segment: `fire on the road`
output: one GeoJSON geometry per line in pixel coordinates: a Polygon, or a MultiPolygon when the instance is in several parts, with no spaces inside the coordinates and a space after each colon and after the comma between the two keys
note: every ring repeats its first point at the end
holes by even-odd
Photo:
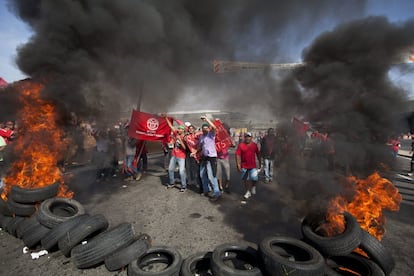
{"type": "Polygon", "coordinates": [[[389,180],[382,177],[376,172],[363,179],[359,179],[353,176],[348,177],[346,180],[350,187],[352,187],[353,193],[351,201],[347,196],[340,195],[331,200],[329,205],[326,219],[327,223],[323,225],[323,229],[328,236],[333,236],[343,232],[345,228],[345,224],[343,212],[348,212],[356,218],[361,227],[379,240],[381,240],[385,232],[384,228],[385,220],[383,210],[398,211],[402,198],[396,187],[389,180]]]}
{"type": "Polygon", "coordinates": [[[19,112],[19,136],[13,143],[13,151],[16,159],[12,164],[9,173],[4,179],[5,185],[2,197],[5,200],[13,185],[16,185],[23,188],[39,188],[51,185],[57,182],[60,183],[59,188],[58,196],[71,198],[73,195],[64,183],[63,175],[57,165],[57,161],[59,160],[66,149],[66,144],[62,141],[63,131],[56,123],[56,112],[54,106],[39,97],[44,85],[30,82],[25,82],[19,86],[21,95],[20,100],[22,104],[22,108],[19,112]]]}

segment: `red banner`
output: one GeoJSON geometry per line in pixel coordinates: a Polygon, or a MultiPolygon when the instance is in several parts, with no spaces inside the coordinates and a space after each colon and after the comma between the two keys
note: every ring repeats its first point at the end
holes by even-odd
{"type": "Polygon", "coordinates": [[[232,139],[224,126],[221,121],[217,120],[216,120],[213,122],[216,128],[215,139],[216,146],[216,150],[219,152],[224,148],[229,148],[233,143],[232,139]]]}
{"type": "Polygon", "coordinates": [[[133,110],[129,126],[128,132],[128,136],[139,140],[158,141],[162,141],[169,137],[171,131],[164,117],[159,116],[134,110],[133,110]]]}
{"type": "Polygon", "coordinates": [[[5,88],[8,84],[4,79],[0,77],[0,88],[5,88]]]}
{"type": "Polygon", "coordinates": [[[306,134],[304,133],[309,129],[309,125],[302,121],[294,117],[292,119],[292,124],[293,126],[300,135],[306,134]]]}

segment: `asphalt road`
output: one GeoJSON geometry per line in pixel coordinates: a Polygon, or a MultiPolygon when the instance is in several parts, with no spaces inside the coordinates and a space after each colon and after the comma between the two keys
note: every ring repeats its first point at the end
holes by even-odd
{"type": "MultiPolygon", "coordinates": [[[[245,242],[255,245],[268,235],[281,234],[301,238],[300,226],[302,217],[293,206],[300,203],[282,187],[275,182],[270,184],[260,183],[257,194],[245,205],[240,204],[240,200],[243,190],[236,171],[232,169],[231,194],[224,194],[219,201],[212,203],[205,197],[198,195],[196,187],[192,187],[183,194],[177,189],[166,190],[167,177],[163,167],[162,156],[155,155],[149,159],[149,170],[140,182],[126,182],[119,178],[114,178],[100,183],[94,181],[94,172],[91,167],[85,166],[74,169],[75,175],[68,184],[75,193],[75,199],[82,203],[89,214],[103,214],[108,220],[111,227],[123,222],[131,222],[137,231],[147,233],[154,239],[154,245],[175,246],[184,258],[195,252],[212,250],[220,244],[230,242],[245,242]]],[[[81,270],[74,267],[69,258],[64,257],[58,250],[33,261],[30,254],[23,254],[22,250],[24,246],[22,241],[0,230],[0,275],[126,275],[126,271],[116,272],[108,272],[103,265],[91,269],[81,270]]],[[[383,243],[393,254],[397,264],[391,276],[414,275],[414,267],[411,260],[414,255],[413,206],[403,203],[399,212],[387,214],[386,232],[383,243]]],[[[405,158],[399,157],[398,162],[401,172],[407,169],[410,162],[405,158]]],[[[414,186],[414,180],[408,179],[408,184],[414,186]]]]}

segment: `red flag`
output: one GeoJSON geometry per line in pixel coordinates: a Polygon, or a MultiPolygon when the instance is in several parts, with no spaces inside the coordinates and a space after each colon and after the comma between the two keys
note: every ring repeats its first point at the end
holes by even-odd
{"type": "Polygon", "coordinates": [[[222,151],[223,148],[227,148],[231,146],[233,143],[233,142],[229,134],[224,126],[221,121],[217,120],[216,120],[213,122],[216,128],[216,132],[215,137],[216,148],[218,152],[222,151]]]}
{"type": "Polygon", "coordinates": [[[158,141],[162,141],[166,139],[170,134],[170,129],[164,117],[159,116],[134,110],[133,110],[129,126],[128,132],[128,136],[141,140],[158,141]]]}
{"type": "Polygon", "coordinates": [[[292,119],[292,124],[293,126],[297,131],[300,135],[302,135],[309,129],[309,125],[298,119],[294,117],[292,119]]]}
{"type": "Polygon", "coordinates": [[[5,88],[8,84],[4,79],[0,77],[0,88],[5,88]]]}

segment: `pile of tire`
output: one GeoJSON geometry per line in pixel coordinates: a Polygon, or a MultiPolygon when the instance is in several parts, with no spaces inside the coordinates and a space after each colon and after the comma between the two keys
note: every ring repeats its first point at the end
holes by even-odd
{"type": "Polygon", "coordinates": [[[322,254],[325,259],[325,275],[389,275],[395,266],[394,260],[389,250],[384,247],[382,243],[366,231],[362,229],[356,219],[349,213],[345,212],[344,215],[346,228],[341,234],[331,237],[327,237],[318,233],[317,229],[322,220],[316,216],[308,216],[302,222],[301,228],[304,241],[318,250],[322,254]]]}
{"type": "Polygon", "coordinates": [[[315,225],[321,222],[309,216],[303,220],[301,228],[303,236],[302,240],[290,237],[278,235],[266,237],[257,245],[250,245],[242,243],[228,243],[217,246],[213,251],[195,253],[184,259],[177,249],[167,246],[152,246],[150,236],[146,234],[138,234],[131,223],[122,223],[111,228],[104,215],[90,215],[86,213],[83,206],[76,200],[56,197],[57,190],[57,186],[29,190],[13,187],[6,202],[0,198],[0,225],[2,229],[22,240],[27,247],[32,249],[41,247],[51,252],[59,250],[79,269],[94,267],[104,264],[109,271],[115,271],[127,268],[127,274],[131,276],[178,276],[203,275],[224,276],[331,275],[388,275],[394,269],[394,261],[390,253],[376,238],[360,228],[359,224],[351,214],[345,212],[346,228],[342,234],[329,238],[317,233],[315,225]],[[354,252],[358,248],[366,252],[366,257],[354,252]]]}

